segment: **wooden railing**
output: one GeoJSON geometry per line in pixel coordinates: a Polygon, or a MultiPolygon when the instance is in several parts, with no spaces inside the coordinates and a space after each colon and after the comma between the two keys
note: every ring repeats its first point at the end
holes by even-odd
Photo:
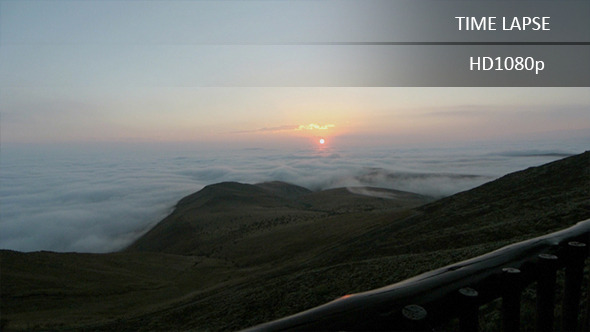
{"type": "Polygon", "coordinates": [[[366,292],[345,296],[323,305],[291,316],[250,328],[249,331],[325,330],[435,330],[458,317],[458,329],[464,331],[478,331],[478,313],[481,306],[498,298],[502,299],[502,326],[505,331],[518,331],[520,326],[521,294],[524,288],[536,281],[536,322],[535,331],[552,331],[554,327],[554,318],[556,283],[556,270],[565,269],[564,293],[562,307],[562,330],[571,331],[577,328],[585,258],[588,256],[590,233],[590,218],[567,229],[507,246],[487,254],[431,271],[392,285],[366,292]]]}

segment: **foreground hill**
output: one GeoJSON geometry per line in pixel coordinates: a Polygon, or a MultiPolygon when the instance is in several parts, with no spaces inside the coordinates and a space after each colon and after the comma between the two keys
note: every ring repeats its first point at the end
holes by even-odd
{"type": "Polygon", "coordinates": [[[512,242],[564,228],[590,216],[590,151],[551,163],[511,174],[474,189],[423,205],[429,199],[413,194],[369,188],[337,189],[319,192],[279,182],[252,185],[225,183],[210,186],[181,200],[172,214],[123,252],[103,255],[77,254],[0,252],[2,275],[0,286],[2,320],[11,329],[163,330],[232,330],[246,327],[319,305],[347,293],[363,291],[393,283],[425,271],[486,252],[512,242]]]}

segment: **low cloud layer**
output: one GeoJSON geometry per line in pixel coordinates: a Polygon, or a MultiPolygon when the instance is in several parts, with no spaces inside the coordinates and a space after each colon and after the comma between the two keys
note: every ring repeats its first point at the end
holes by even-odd
{"type": "Polygon", "coordinates": [[[521,153],[494,148],[472,150],[460,149],[433,150],[419,149],[386,149],[294,151],[255,149],[230,151],[180,150],[129,147],[113,149],[86,148],[54,149],[3,149],[1,161],[0,212],[0,248],[24,251],[49,250],[54,251],[109,252],[122,249],[168,214],[179,199],[210,184],[225,181],[252,183],[274,180],[286,181],[315,190],[339,187],[373,186],[407,191],[438,197],[448,195],[474,187],[509,172],[555,160],[570,152],[536,149],[521,153]]]}

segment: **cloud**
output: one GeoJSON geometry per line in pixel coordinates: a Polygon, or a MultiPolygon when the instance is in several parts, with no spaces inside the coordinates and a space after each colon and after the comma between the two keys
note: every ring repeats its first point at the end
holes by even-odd
{"type": "Polygon", "coordinates": [[[300,125],[295,129],[298,130],[325,130],[336,127],[334,126],[336,125],[332,124],[320,125],[315,123],[311,123],[307,125],[300,125]]]}
{"type": "Polygon", "coordinates": [[[108,157],[103,153],[99,154],[77,151],[68,156],[60,155],[36,157],[34,153],[27,153],[25,159],[3,151],[0,198],[2,208],[0,212],[0,248],[27,251],[41,250],[95,252],[108,252],[121,249],[171,211],[175,197],[186,195],[196,188],[191,185],[182,185],[179,180],[166,175],[160,176],[156,173],[162,169],[149,171],[149,167],[142,167],[138,162],[112,155],[108,157]]]}
{"type": "Polygon", "coordinates": [[[413,149],[375,148],[328,150],[256,149],[215,150],[200,148],[121,144],[106,147],[88,146],[31,149],[3,147],[0,162],[0,248],[24,251],[41,250],[91,252],[109,252],[122,249],[152,227],[169,213],[179,199],[200,189],[209,184],[225,181],[252,183],[274,180],[289,182],[315,190],[339,187],[371,186],[408,191],[431,196],[444,196],[468,189],[510,172],[558,159],[559,155],[550,152],[568,153],[582,152],[584,147],[580,146],[578,150],[569,142],[558,149],[531,146],[529,142],[521,148],[510,145],[510,151],[522,151],[543,150],[543,154],[524,157],[517,153],[500,153],[508,150],[507,146],[482,149],[413,149]]]}

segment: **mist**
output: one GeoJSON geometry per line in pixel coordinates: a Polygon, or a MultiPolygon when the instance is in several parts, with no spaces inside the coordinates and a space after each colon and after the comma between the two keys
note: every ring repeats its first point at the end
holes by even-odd
{"type": "Polygon", "coordinates": [[[0,163],[2,171],[0,175],[0,248],[22,251],[48,250],[62,252],[89,252],[100,253],[121,250],[171,212],[178,200],[210,184],[226,181],[253,183],[279,180],[317,190],[346,186],[358,194],[379,195],[383,193],[357,188],[363,186],[387,188],[417,193],[438,198],[475,187],[510,172],[556,160],[568,155],[583,152],[582,145],[549,143],[510,145],[499,144],[445,148],[364,148],[346,149],[324,148],[296,150],[272,149],[220,149],[192,148],[188,146],[155,146],[143,145],[31,146],[3,147],[0,163]]]}

